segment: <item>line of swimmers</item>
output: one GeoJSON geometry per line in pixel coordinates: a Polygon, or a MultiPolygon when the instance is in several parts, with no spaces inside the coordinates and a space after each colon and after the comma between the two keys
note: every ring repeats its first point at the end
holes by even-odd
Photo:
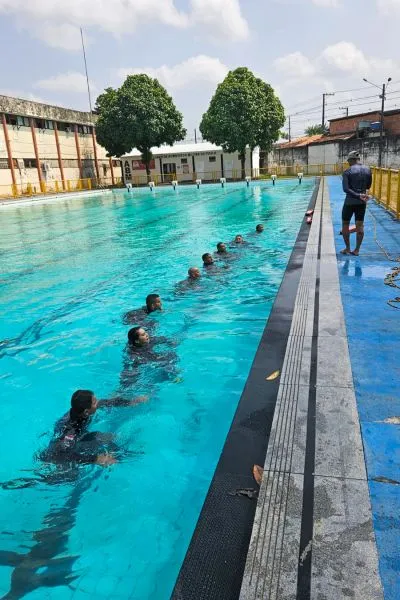
{"type": "MultiPolygon", "coordinates": [[[[103,466],[107,466],[118,462],[120,450],[113,440],[113,434],[94,432],[88,432],[89,425],[94,414],[100,409],[133,406],[148,400],[148,396],[141,396],[131,400],[127,400],[121,396],[106,400],[99,400],[91,390],[81,389],[73,393],[71,399],[71,409],[55,425],[53,436],[47,449],[39,454],[39,460],[60,466],[64,465],[95,464],[103,466]]],[[[154,351],[154,346],[161,343],[173,346],[166,338],[157,337],[151,337],[143,326],[136,326],[129,329],[128,334],[128,349],[131,357],[138,359],[138,365],[152,361],[170,362],[171,355],[160,355],[154,351]]],[[[131,324],[145,319],[149,314],[162,310],[162,302],[159,294],[148,294],[146,304],[143,308],[130,311],[125,314],[123,320],[125,324],[131,324]]],[[[177,284],[176,289],[180,290],[190,287],[202,277],[199,267],[189,267],[187,279],[177,284]]],[[[228,260],[231,254],[224,242],[217,243],[216,258],[228,260]]],[[[215,264],[214,257],[210,252],[202,255],[203,267],[209,271],[215,264]]],[[[243,246],[248,244],[241,235],[237,235],[233,241],[231,247],[243,246]]],[[[20,487],[30,487],[32,480],[20,481],[20,487]]],[[[263,224],[258,224],[255,231],[256,235],[262,233],[264,229],[263,224]]],[[[137,376],[137,371],[133,371],[133,376],[137,376]]],[[[7,483],[2,485],[7,489],[7,483]]]]}

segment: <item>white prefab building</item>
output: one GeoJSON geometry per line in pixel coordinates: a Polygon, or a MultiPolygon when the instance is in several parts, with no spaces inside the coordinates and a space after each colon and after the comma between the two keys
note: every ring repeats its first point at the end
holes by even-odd
{"type": "MultiPolygon", "coordinates": [[[[170,146],[152,147],[153,159],[151,163],[151,176],[157,183],[166,183],[174,180],[181,181],[194,181],[198,179],[206,181],[212,181],[224,177],[228,179],[239,179],[241,175],[241,163],[238,153],[225,153],[221,147],[208,142],[199,142],[201,143],[177,144],[170,146]]],[[[142,161],[140,152],[135,149],[130,153],[121,157],[124,174],[126,182],[143,183],[147,182],[145,166],[142,161]]],[[[247,148],[245,167],[247,176],[259,176],[259,149],[257,148],[252,152],[247,148]]]]}

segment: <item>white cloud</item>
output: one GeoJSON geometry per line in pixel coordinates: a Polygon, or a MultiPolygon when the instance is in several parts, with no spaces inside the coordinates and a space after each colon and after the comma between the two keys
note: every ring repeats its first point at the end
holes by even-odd
{"type": "MultiPolygon", "coordinates": [[[[64,74],[60,74],[46,79],[39,80],[34,87],[47,90],[54,91],[78,93],[87,93],[87,84],[86,77],[82,74],[78,72],[69,72],[64,74]]],[[[94,92],[96,88],[93,83],[89,85],[94,92]]]]}
{"type": "Polygon", "coordinates": [[[159,67],[146,67],[122,68],[117,71],[119,78],[124,79],[127,75],[132,74],[146,73],[150,76],[158,79],[160,83],[172,91],[200,83],[208,82],[214,84],[220,83],[223,80],[229,69],[218,59],[203,55],[198,55],[173,66],[163,65],[159,67]]]}
{"type": "Polygon", "coordinates": [[[249,28],[247,22],[242,15],[238,0],[191,0],[192,7],[191,22],[195,25],[205,25],[210,32],[215,35],[222,35],[232,40],[243,40],[248,38],[249,34],[249,28]]]}
{"type": "Polygon", "coordinates": [[[277,71],[288,77],[299,78],[309,77],[315,75],[316,69],[310,60],[304,55],[298,51],[274,60],[274,65],[277,71]]]}
{"type": "Polygon", "coordinates": [[[379,12],[386,16],[391,16],[391,17],[400,15],[400,0],[377,0],[377,7],[379,12]]]}
{"type": "Polygon", "coordinates": [[[191,0],[189,13],[179,10],[173,0],[92,0],[32,0],[0,0],[0,11],[14,15],[21,27],[28,29],[32,34],[51,46],[71,50],[79,50],[79,27],[98,29],[116,35],[131,34],[137,27],[159,23],[177,28],[199,27],[220,39],[242,40],[248,37],[249,31],[247,22],[242,16],[238,0],[191,0]]]}
{"type": "MultiPolygon", "coordinates": [[[[72,51],[81,50],[82,46],[80,31],[78,27],[66,23],[58,25],[47,21],[38,28],[33,30],[34,35],[52,47],[66,49],[64,50],[72,51]]],[[[85,34],[85,45],[87,46],[92,40],[85,34]]]]}
{"type": "Polygon", "coordinates": [[[367,73],[369,69],[369,64],[367,59],[361,50],[356,47],[353,43],[343,41],[336,44],[326,47],[320,55],[320,60],[322,63],[321,70],[327,69],[335,69],[342,72],[363,73],[367,73]]]}
{"type": "Polygon", "coordinates": [[[315,5],[325,8],[336,8],[340,6],[339,1],[337,0],[312,0],[315,5]]]}
{"type": "Polygon", "coordinates": [[[389,76],[398,78],[400,74],[400,62],[389,58],[369,57],[351,42],[342,41],[326,47],[318,56],[313,59],[308,58],[300,52],[295,52],[279,58],[274,61],[275,70],[286,77],[285,85],[293,85],[301,80],[304,85],[308,82],[317,83],[328,91],[335,87],[333,82],[343,80],[343,78],[355,78],[361,85],[363,77],[382,79],[389,76]]]}

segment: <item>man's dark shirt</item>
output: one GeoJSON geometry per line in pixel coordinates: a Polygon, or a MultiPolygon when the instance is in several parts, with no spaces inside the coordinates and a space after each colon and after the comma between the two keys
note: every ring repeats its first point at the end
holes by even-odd
{"type": "Polygon", "coordinates": [[[362,205],[366,203],[360,199],[360,194],[365,194],[372,184],[372,177],[371,170],[364,165],[358,164],[353,165],[343,173],[343,190],[346,194],[344,205],[362,205]]]}

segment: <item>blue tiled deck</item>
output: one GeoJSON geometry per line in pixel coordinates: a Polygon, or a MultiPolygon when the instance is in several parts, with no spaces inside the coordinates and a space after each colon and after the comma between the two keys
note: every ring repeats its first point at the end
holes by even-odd
{"type": "MultiPolygon", "coordinates": [[[[385,600],[399,600],[400,596],[400,346],[400,311],[388,306],[387,301],[400,295],[400,290],[384,285],[384,277],[397,263],[389,262],[374,240],[374,220],[375,216],[377,238],[391,255],[400,257],[400,223],[382,208],[371,201],[366,217],[364,242],[359,257],[338,255],[338,268],[354,382],[367,466],[368,478],[385,600]]],[[[333,225],[336,233],[340,231],[343,196],[340,178],[331,177],[329,183],[333,225]]],[[[335,239],[337,252],[342,249],[344,243],[338,234],[335,239]]],[[[352,241],[354,247],[355,241],[354,235],[352,241]]]]}

